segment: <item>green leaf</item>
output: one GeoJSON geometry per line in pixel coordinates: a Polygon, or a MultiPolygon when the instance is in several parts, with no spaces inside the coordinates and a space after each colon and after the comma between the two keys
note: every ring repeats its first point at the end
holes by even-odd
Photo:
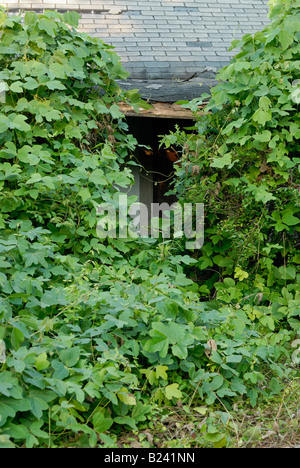
{"type": "Polygon", "coordinates": [[[75,11],[70,11],[63,14],[65,22],[72,26],[76,28],[78,27],[79,21],[81,17],[79,13],[75,11]]]}
{"type": "Polygon", "coordinates": [[[186,359],[188,355],[188,351],[185,345],[180,343],[176,345],[174,345],[171,347],[173,355],[178,357],[180,359],[186,359]]]}
{"type": "Polygon", "coordinates": [[[269,328],[269,329],[273,331],[275,330],[275,326],[274,319],[272,317],[268,316],[265,316],[261,318],[261,323],[265,326],[269,328]]]}
{"type": "Polygon", "coordinates": [[[54,178],[53,180],[53,178],[49,176],[44,176],[42,180],[44,185],[50,189],[51,190],[55,190],[54,178]]]}
{"type": "Polygon", "coordinates": [[[97,170],[93,171],[89,178],[90,182],[95,184],[96,185],[105,186],[107,185],[107,181],[104,175],[104,173],[102,169],[95,169],[97,170]]]}
{"type": "Polygon", "coordinates": [[[67,88],[64,85],[64,84],[57,80],[53,80],[51,81],[47,81],[49,82],[45,83],[46,87],[51,90],[64,90],[67,88]]]}
{"type": "Polygon", "coordinates": [[[272,193],[268,191],[266,186],[264,185],[258,187],[252,184],[245,190],[253,193],[257,202],[261,202],[265,204],[272,200],[276,200],[276,198],[272,193]]]}
{"type": "Polygon", "coordinates": [[[10,122],[8,118],[2,115],[0,115],[0,133],[3,133],[7,131],[10,127],[10,122]]]}
{"type": "Polygon", "coordinates": [[[30,60],[25,63],[21,72],[25,75],[23,76],[27,75],[31,78],[35,76],[35,77],[39,77],[46,73],[47,72],[47,68],[45,64],[40,61],[36,60],[30,60]]]}
{"type": "Polygon", "coordinates": [[[56,360],[55,360],[53,361],[52,362],[52,366],[55,371],[53,375],[53,378],[59,380],[63,380],[69,376],[69,372],[67,368],[60,362],[56,360]]]}
{"type": "Polygon", "coordinates": [[[43,421],[36,421],[31,424],[30,429],[31,433],[35,435],[35,436],[43,439],[47,439],[49,438],[49,434],[41,429],[44,423],[43,421]]]}
{"type": "Polygon", "coordinates": [[[41,307],[43,308],[60,305],[67,305],[67,301],[66,297],[65,292],[62,288],[52,288],[51,290],[45,291],[40,300],[41,307]]]}
{"type": "Polygon", "coordinates": [[[33,396],[35,397],[28,397],[27,399],[29,403],[32,414],[38,419],[41,419],[44,411],[48,410],[49,406],[45,401],[40,398],[33,396]]]}
{"type": "Polygon", "coordinates": [[[41,181],[42,180],[42,176],[38,173],[34,173],[26,183],[27,184],[33,184],[41,181]]]}
{"type": "Polygon", "coordinates": [[[18,350],[20,346],[23,342],[25,338],[24,339],[24,334],[19,329],[15,328],[14,328],[11,335],[11,341],[12,345],[15,350],[18,350]]]}
{"type": "Polygon", "coordinates": [[[50,78],[54,78],[65,79],[66,77],[65,69],[64,66],[58,63],[52,63],[49,67],[49,74],[50,78]]]}
{"type": "Polygon", "coordinates": [[[283,30],[281,30],[279,34],[279,40],[282,46],[283,50],[285,50],[292,45],[294,41],[294,37],[287,31],[283,30]]]}
{"type": "Polygon", "coordinates": [[[145,421],[146,419],[146,414],[150,413],[152,409],[152,407],[153,406],[144,404],[144,402],[139,401],[133,409],[132,413],[132,417],[135,421],[140,422],[145,421]]]}
{"type": "Polygon", "coordinates": [[[78,194],[81,198],[84,203],[91,198],[91,194],[88,188],[82,188],[79,192],[78,194]]]}
{"type": "Polygon", "coordinates": [[[168,324],[161,323],[159,322],[155,322],[153,323],[152,324],[152,328],[156,331],[157,331],[169,339],[172,344],[176,344],[181,342],[184,338],[186,334],[186,332],[183,326],[179,324],[173,322],[169,322],[168,324]]]}
{"type": "Polygon", "coordinates": [[[239,281],[243,281],[243,280],[248,278],[249,276],[249,274],[245,271],[243,271],[240,267],[236,267],[235,270],[235,272],[234,277],[238,279],[239,281]]]}
{"type": "Polygon", "coordinates": [[[217,107],[222,106],[227,102],[229,98],[227,93],[226,92],[221,90],[220,92],[214,93],[213,97],[215,104],[217,107]]]}
{"type": "Polygon", "coordinates": [[[268,130],[266,130],[261,133],[258,133],[254,135],[255,140],[259,141],[260,142],[266,142],[266,143],[271,141],[272,135],[272,133],[268,130]]]}
{"type": "Polygon", "coordinates": [[[9,418],[14,418],[16,414],[17,410],[11,405],[9,401],[1,401],[0,399],[0,416],[1,414],[0,426],[4,425],[8,417],[9,418]]]}
{"type": "Polygon", "coordinates": [[[74,347],[60,352],[60,357],[63,363],[68,367],[74,367],[77,363],[79,359],[81,351],[80,347],[74,347]]]}
{"type": "Polygon", "coordinates": [[[144,348],[146,352],[155,353],[155,352],[159,352],[160,357],[166,357],[168,352],[169,345],[169,341],[166,337],[162,336],[155,336],[155,337],[151,339],[146,342],[144,348]]]}
{"type": "Polygon", "coordinates": [[[47,353],[44,352],[39,355],[35,361],[35,366],[38,371],[44,370],[48,368],[50,364],[47,358],[47,353]]]}
{"type": "Polygon", "coordinates": [[[296,268],[292,265],[288,265],[287,267],[283,266],[279,268],[279,273],[280,271],[281,277],[285,280],[294,280],[296,277],[296,268]]]}
{"type": "Polygon", "coordinates": [[[177,399],[181,399],[182,397],[182,392],[178,389],[179,385],[180,384],[175,383],[173,384],[171,384],[165,387],[165,394],[167,399],[170,400],[173,398],[177,399]]]}
{"type": "Polygon", "coordinates": [[[288,209],[286,210],[285,210],[282,216],[282,222],[288,226],[294,226],[300,223],[300,219],[293,215],[293,211],[292,209],[288,209]]]}
{"type": "Polygon", "coordinates": [[[253,120],[263,126],[265,126],[265,125],[267,122],[272,120],[272,115],[271,111],[267,111],[260,108],[254,114],[252,118],[253,120]]]}
{"type": "Polygon", "coordinates": [[[130,427],[131,429],[136,430],[138,429],[134,420],[134,419],[128,416],[124,416],[122,417],[118,417],[114,418],[114,422],[121,425],[122,426],[126,425],[130,427]]]}
{"type": "Polygon", "coordinates": [[[215,433],[207,433],[204,435],[204,439],[207,441],[215,444],[219,442],[223,441],[224,437],[224,434],[220,433],[216,431],[215,433]]]}
{"type": "Polygon", "coordinates": [[[270,108],[272,104],[272,103],[268,97],[266,96],[262,96],[259,101],[259,105],[260,109],[262,109],[267,112],[270,108]]]}
{"type": "Polygon", "coordinates": [[[226,361],[228,363],[240,363],[242,360],[243,356],[241,355],[232,354],[232,355],[227,356],[226,361]]]}
{"type": "Polygon", "coordinates": [[[17,373],[21,373],[25,370],[26,366],[26,364],[24,361],[24,360],[19,359],[15,359],[11,357],[10,356],[7,360],[7,365],[10,367],[14,367],[14,368],[17,373]]]}
{"type": "Polygon", "coordinates": [[[24,17],[24,24],[30,26],[28,25],[32,26],[35,25],[38,19],[38,17],[36,13],[34,12],[26,11],[24,17]]]}
{"type": "Polygon", "coordinates": [[[11,437],[14,439],[20,439],[18,440],[24,439],[28,436],[29,432],[26,426],[20,424],[16,425],[16,424],[10,423],[7,427],[6,429],[6,433],[11,437]]]}
{"type": "Polygon", "coordinates": [[[256,406],[258,397],[258,393],[257,390],[253,389],[249,389],[247,393],[248,397],[249,397],[251,406],[254,407],[256,406]]]}
{"type": "Polygon", "coordinates": [[[119,106],[117,104],[113,104],[109,109],[109,111],[113,119],[118,119],[123,117],[123,113],[120,110],[119,106]]]}
{"type": "Polygon", "coordinates": [[[136,399],[134,396],[134,395],[128,393],[127,389],[124,387],[120,389],[120,390],[117,394],[118,397],[120,401],[122,401],[124,404],[132,406],[136,405],[136,399]]]}
{"type": "Polygon", "coordinates": [[[27,132],[31,130],[31,126],[27,123],[26,124],[27,117],[19,114],[20,115],[15,115],[11,121],[10,128],[18,130],[23,132],[27,132]]]}
{"type": "Polygon", "coordinates": [[[214,167],[222,169],[226,166],[230,166],[232,163],[232,155],[231,153],[227,153],[221,158],[214,158],[212,164],[211,162],[211,167],[214,167]]]}
{"type": "Polygon", "coordinates": [[[24,84],[23,82],[23,87],[28,90],[33,90],[38,88],[39,87],[39,83],[34,78],[30,77],[26,77],[25,80],[24,84]]]}
{"type": "Polygon", "coordinates": [[[168,368],[167,366],[159,365],[161,366],[156,366],[155,370],[157,379],[158,378],[162,378],[164,380],[168,380],[167,372],[168,368]]]}
{"type": "Polygon", "coordinates": [[[0,393],[8,397],[11,395],[10,390],[12,387],[13,389],[13,384],[8,381],[8,382],[3,381],[1,382],[0,383],[0,393]]]}
{"type": "Polygon", "coordinates": [[[10,86],[10,90],[13,92],[17,93],[21,93],[23,92],[23,88],[22,86],[23,84],[19,81],[17,81],[13,83],[10,86]]]}
{"type": "Polygon", "coordinates": [[[295,263],[299,265],[300,263],[300,254],[296,254],[293,258],[292,260],[294,264],[295,263]]]}
{"type": "Polygon", "coordinates": [[[57,28],[55,22],[50,20],[51,19],[41,18],[38,23],[38,27],[41,31],[45,31],[46,33],[52,37],[55,37],[55,32],[57,28]]]}
{"type": "Polygon", "coordinates": [[[214,377],[210,385],[211,390],[215,391],[216,390],[220,388],[223,384],[224,383],[224,379],[223,376],[219,375],[218,375],[214,377]]]}
{"type": "Polygon", "coordinates": [[[113,423],[113,419],[107,415],[108,414],[100,410],[95,413],[93,417],[93,424],[94,430],[98,433],[102,433],[108,430],[109,430],[113,423]]]}

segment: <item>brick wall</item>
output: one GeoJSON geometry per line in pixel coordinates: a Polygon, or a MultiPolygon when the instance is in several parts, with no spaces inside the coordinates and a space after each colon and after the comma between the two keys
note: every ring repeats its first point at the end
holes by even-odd
{"type": "Polygon", "coordinates": [[[191,75],[211,76],[220,68],[228,63],[232,54],[227,51],[233,39],[262,29],[269,21],[267,15],[268,11],[267,0],[190,0],[183,2],[175,0],[108,0],[104,2],[93,0],[49,0],[32,1],[28,0],[0,0],[0,3],[14,12],[20,9],[31,9],[41,12],[45,9],[55,9],[59,11],[74,10],[79,11],[81,15],[80,28],[92,36],[98,36],[108,43],[114,45],[125,66],[134,78],[146,79],[169,78],[185,78],[191,75]]]}

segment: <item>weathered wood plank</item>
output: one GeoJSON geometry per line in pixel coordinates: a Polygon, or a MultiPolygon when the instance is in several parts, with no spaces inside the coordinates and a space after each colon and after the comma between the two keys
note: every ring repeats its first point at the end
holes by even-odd
{"type": "Polygon", "coordinates": [[[152,109],[147,110],[140,108],[140,112],[138,113],[130,106],[122,102],[119,106],[121,110],[126,116],[135,117],[142,117],[163,118],[186,119],[193,120],[194,116],[192,112],[188,109],[183,109],[180,105],[160,102],[151,103],[152,109]]]}

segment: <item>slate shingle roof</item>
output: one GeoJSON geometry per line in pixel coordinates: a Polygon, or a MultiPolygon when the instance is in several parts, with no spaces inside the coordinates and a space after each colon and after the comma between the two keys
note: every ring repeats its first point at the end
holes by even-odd
{"type": "Polygon", "coordinates": [[[115,47],[132,79],[137,79],[152,83],[152,80],[187,80],[193,77],[213,78],[216,71],[227,64],[234,53],[227,51],[233,38],[240,38],[245,34],[260,30],[269,23],[268,14],[268,0],[188,0],[183,2],[178,0],[57,0],[0,0],[1,4],[15,11],[19,9],[33,9],[41,12],[45,9],[55,9],[59,11],[76,10],[81,14],[80,28],[92,36],[97,36],[115,47]]]}

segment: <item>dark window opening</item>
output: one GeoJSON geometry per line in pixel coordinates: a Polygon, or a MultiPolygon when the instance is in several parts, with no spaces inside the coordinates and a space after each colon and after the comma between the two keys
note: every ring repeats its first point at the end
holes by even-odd
{"type": "Polygon", "coordinates": [[[181,129],[192,127],[195,121],[188,119],[162,118],[150,117],[128,116],[126,119],[129,127],[129,131],[137,140],[139,144],[149,147],[149,149],[143,148],[138,148],[136,156],[142,167],[139,173],[139,201],[148,206],[152,203],[166,203],[171,204],[177,201],[175,196],[167,194],[172,187],[172,183],[174,180],[174,164],[180,164],[180,154],[176,153],[176,148],[160,148],[160,136],[168,134],[171,131],[175,131],[176,124],[181,129]]]}

